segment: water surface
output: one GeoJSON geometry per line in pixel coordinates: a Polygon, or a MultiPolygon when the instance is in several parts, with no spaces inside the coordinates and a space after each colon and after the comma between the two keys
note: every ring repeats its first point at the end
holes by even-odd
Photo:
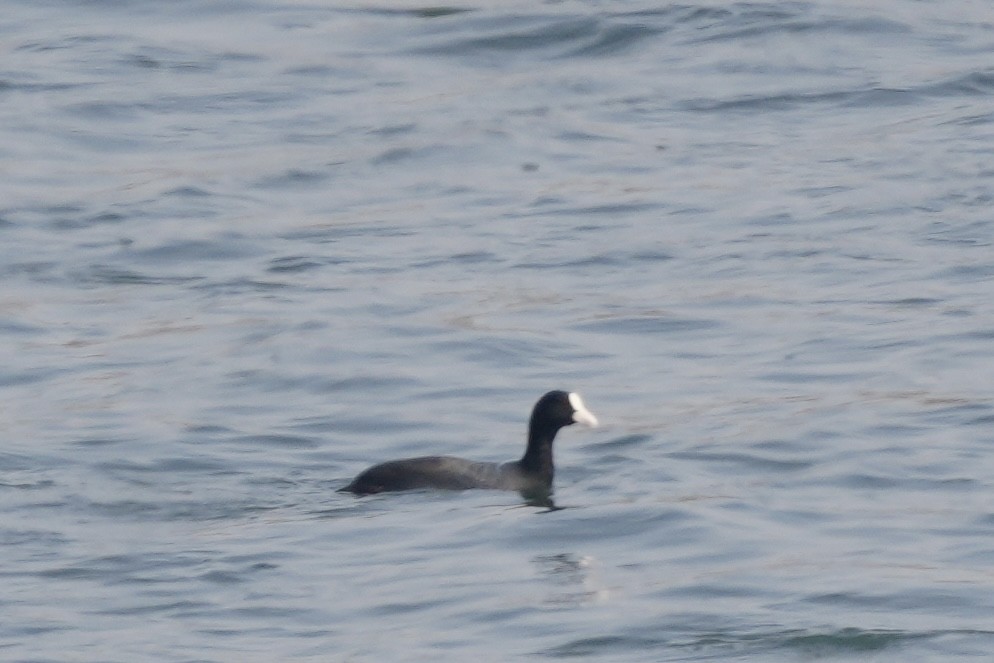
{"type": "Polygon", "coordinates": [[[482,2],[463,4],[11,2],[0,30],[0,338],[6,359],[0,374],[0,575],[0,652],[10,661],[374,661],[572,659],[599,661],[956,661],[994,652],[994,459],[992,156],[994,152],[994,32],[987,7],[969,2],[796,3],[482,2]],[[557,442],[556,511],[530,506],[512,492],[415,493],[359,499],[333,492],[373,461],[434,452],[501,461],[521,455],[528,411],[551,388],[578,390],[605,425],[594,431],[569,428],[557,442]]]}

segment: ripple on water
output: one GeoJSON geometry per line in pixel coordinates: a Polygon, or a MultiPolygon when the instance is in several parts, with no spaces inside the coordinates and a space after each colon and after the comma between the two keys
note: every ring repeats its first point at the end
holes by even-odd
{"type": "Polygon", "coordinates": [[[816,463],[808,460],[780,458],[760,454],[740,452],[716,452],[700,450],[672,452],[670,456],[677,459],[689,459],[704,462],[730,464],[737,472],[750,471],[765,475],[772,471],[779,473],[799,472],[812,467],[816,463]]]}
{"type": "Polygon", "coordinates": [[[649,314],[635,317],[627,316],[611,316],[573,325],[574,330],[606,334],[621,334],[642,336],[646,334],[685,334],[718,328],[722,324],[716,320],[705,319],[683,318],[675,316],[653,315],[649,314]]]}
{"type": "Polygon", "coordinates": [[[415,46],[409,50],[414,53],[452,56],[471,59],[496,56],[521,58],[525,55],[552,58],[581,57],[604,57],[623,53],[635,47],[642,41],[660,33],[665,29],[647,23],[606,16],[594,17],[521,15],[500,20],[488,19],[461,21],[459,29],[444,31],[436,25],[428,26],[432,45],[415,46]]]}
{"type": "Polygon", "coordinates": [[[940,650],[975,646],[990,641],[994,632],[963,630],[948,630],[910,631],[851,627],[839,629],[798,629],[775,631],[744,631],[732,629],[724,631],[681,632],[660,624],[660,635],[632,634],[581,638],[541,652],[549,658],[578,658],[595,657],[601,660],[624,660],[616,656],[630,656],[632,660],[726,660],[765,657],[769,660],[794,660],[798,656],[815,659],[860,656],[893,653],[885,660],[905,660],[909,647],[925,646],[940,650]],[[651,652],[658,652],[659,658],[651,658],[651,652]]]}
{"type": "Polygon", "coordinates": [[[171,286],[189,284],[202,280],[202,277],[193,275],[185,276],[173,276],[155,275],[134,270],[107,265],[93,265],[86,269],[70,274],[70,278],[80,284],[95,287],[107,285],[154,286],[171,286]]]}

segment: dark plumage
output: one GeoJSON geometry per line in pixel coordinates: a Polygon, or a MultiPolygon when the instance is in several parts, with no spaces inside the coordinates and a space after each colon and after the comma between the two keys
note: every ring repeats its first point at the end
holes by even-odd
{"type": "Polygon", "coordinates": [[[364,495],[382,492],[429,488],[457,490],[472,489],[491,489],[514,490],[527,494],[550,493],[554,472],[552,447],[554,439],[559,429],[577,422],[592,426],[597,426],[597,419],[587,410],[578,394],[561,391],[550,391],[539,399],[532,412],[529,424],[527,449],[520,460],[504,463],[481,462],[448,456],[429,456],[389,461],[371,467],[361,473],[341,491],[364,495]]]}

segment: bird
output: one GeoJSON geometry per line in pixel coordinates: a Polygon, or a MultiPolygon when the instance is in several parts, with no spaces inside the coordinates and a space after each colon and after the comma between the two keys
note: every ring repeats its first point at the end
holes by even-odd
{"type": "Polygon", "coordinates": [[[586,407],[578,393],[555,390],[544,394],[536,403],[529,419],[527,446],[524,454],[519,460],[502,463],[476,461],[450,456],[427,456],[387,461],[368,468],[355,477],[350,483],[339,490],[361,496],[385,492],[421,489],[443,489],[447,490],[490,489],[517,491],[527,497],[545,499],[551,494],[554,472],[552,445],[560,428],[577,422],[595,428],[599,421],[586,407]]]}

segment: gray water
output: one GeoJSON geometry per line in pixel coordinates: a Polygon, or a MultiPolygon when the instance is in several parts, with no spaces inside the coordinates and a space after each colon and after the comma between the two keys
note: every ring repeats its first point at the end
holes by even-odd
{"type": "Polygon", "coordinates": [[[804,661],[953,661],[994,655],[994,10],[983,1],[709,3],[481,0],[427,7],[411,2],[167,2],[11,0],[0,23],[0,412],[0,659],[7,661],[804,661]],[[390,458],[439,453],[496,461],[520,456],[529,409],[553,387],[579,391],[603,426],[562,430],[557,445],[556,511],[530,506],[513,492],[407,493],[360,499],[334,491],[367,465],[390,458]]]}

